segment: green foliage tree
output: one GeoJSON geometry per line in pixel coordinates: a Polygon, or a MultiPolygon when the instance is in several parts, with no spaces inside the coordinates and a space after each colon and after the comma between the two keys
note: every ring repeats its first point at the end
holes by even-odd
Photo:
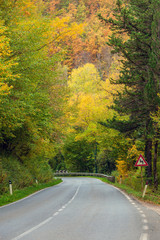
{"type": "MultiPolygon", "coordinates": [[[[123,58],[122,62],[123,66],[118,80],[112,82],[116,84],[125,84],[124,92],[118,94],[118,96],[115,100],[115,107],[118,112],[122,114],[129,114],[130,118],[128,125],[129,130],[141,129],[143,137],[145,140],[145,155],[149,165],[147,174],[149,178],[152,176],[152,157],[151,157],[153,129],[153,123],[150,116],[150,112],[155,112],[159,103],[159,99],[157,95],[159,91],[159,85],[157,77],[155,77],[157,67],[159,64],[159,60],[157,59],[152,46],[153,44],[152,38],[153,34],[152,29],[153,20],[156,13],[155,8],[158,1],[138,0],[139,1],[132,0],[127,3],[122,1],[118,0],[116,9],[114,10],[115,18],[104,19],[101,16],[101,19],[110,24],[112,28],[113,32],[108,44],[114,48],[113,52],[121,55],[123,58]]],[[[156,29],[158,26],[156,23],[156,29]]]]}
{"type": "Polygon", "coordinates": [[[73,70],[69,79],[68,84],[70,88],[71,92],[70,97],[68,101],[68,107],[67,116],[69,125],[68,130],[68,134],[74,134],[75,138],[75,141],[87,141],[92,147],[92,153],[98,168],[94,167],[95,171],[111,172],[111,169],[114,169],[115,165],[115,158],[111,160],[111,156],[110,152],[114,149],[111,145],[114,141],[114,137],[116,136],[117,132],[112,129],[105,129],[99,122],[109,119],[114,115],[113,110],[110,109],[113,99],[111,92],[113,93],[116,90],[111,87],[111,85],[108,80],[108,78],[105,82],[101,82],[99,74],[96,68],[93,64],[86,64],[83,66],[73,70]],[[103,155],[108,156],[104,159],[103,155]]]}
{"type": "Polygon", "coordinates": [[[92,144],[91,144],[84,139],[79,140],[77,141],[73,135],[66,139],[63,150],[65,159],[65,163],[68,170],[74,172],[93,172],[94,170],[94,163],[93,148],[92,144]]]}
{"type": "MultiPolygon", "coordinates": [[[[160,47],[159,49],[160,43],[160,21],[159,23],[160,16],[160,5],[159,1],[155,0],[153,0],[152,3],[152,7],[154,14],[152,25],[152,52],[151,59],[153,75],[157,82],[157,83],[159,82],[160,74],[160,47]]],[[[159,126],[155,120],[154,125],[155,130],[154,149],[153,167],[154,179],[154,186],[157,191],[158,188],[158,166],[157,168],[158,162],[158,154],[159,136],[159,126]]],[[[159,111],[159,108],[160,107],[158,107],[156,115],[159,111]]]]}
{"type": "Polygon", "coordinates": [[[55,155],[54,150],[55,143],[57,141],[57,134],[61,130],[57,126],[63,114],[62,107],[65,101],[61,96],[62,92],[65,96],[66,74],[66,68],[62,67],[58,62],[58,54],[50,55],[50,45],[52,41],[52,21],[44,15],[45,4],[42,0],[36,1],[11,1],[2,1],[1,8],[0,32],[1,36],[0,41],[0,52],[1,56],[0,69],[0,96],[1,105],[0,110],[1,114],[0,127],[0,145],[1,153],[6,153],[14,155],[24,165],[28,168],[31,173],[42,181],[46,181],[52,178],[51,170],[48,164],[49,159],[55,155]]]}

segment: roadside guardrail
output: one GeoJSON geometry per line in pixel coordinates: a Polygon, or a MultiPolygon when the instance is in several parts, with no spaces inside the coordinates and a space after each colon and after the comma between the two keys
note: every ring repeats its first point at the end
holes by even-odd
{"type": "Polygon", "coordinates": [[[53,174],[55,175],[53,176],[57,177],[60,176],[58,177],[73,176],[89,176],[102,177],[107,178],[110,182],[115,183],[115,177],[113,176],[109,176],[104,174],[98,173],[92,173],[76,172],[57,172],[53,174]]]}

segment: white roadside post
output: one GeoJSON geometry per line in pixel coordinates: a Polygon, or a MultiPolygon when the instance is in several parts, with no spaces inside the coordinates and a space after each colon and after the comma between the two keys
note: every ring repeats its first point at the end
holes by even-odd
{"type": "Polygon", "coordinates": [[[36,177],[34,177],[36,185],[37,183],[38,185],[38,179],[37,181],[36,177]]]}
{"type": "Polygon", "coordinates": [[[13,194],[12,185],[11,179],[10,181],[9,179],[9,183],[10,195],[12,195],[13,194]]]}
{"type": "Polygon", "coordinates": [[[120,184],[122,184],[122,174],[120,177],[120,184]]]}
{"type": "Polygon", "coordinates": [[[148,185],[148,182],[146,182],[146,185],[145,185],[142,197],[144,198],[148,185]]]}

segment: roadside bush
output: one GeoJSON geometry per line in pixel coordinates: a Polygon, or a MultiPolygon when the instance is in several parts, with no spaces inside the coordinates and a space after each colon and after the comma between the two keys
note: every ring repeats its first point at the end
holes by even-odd
{"type": "Polygon", "coordinates": [[[39,157],[26,161],[26,165],[29,170],[31,173],[33,177],[34,178],[38,180],[38,182],[44,183],[45,182],[51,181],[53,178],[53,173],[51,168],[49,164],[47,159],[44,159],[41,155],[41,158],[39,155],[39,157]]]}
{"type": "Polygon", "coordinates": [[[9,180],[11,180],[13,185],[13,189],[18,189],[23,188],[32,184],[33,184],[33,178],[31,174],[27,168],[23,165],[16,159],[12,157],[1,157],[0,172],[0,194],[2,194],[9,191],[9,180]]]}
{"type": "MultiPolygon", "coordinates": [[[[140,168],[136,170],[138,171],[129,171],[124,175],[122,177],[121,183],[126,185],[127,186],[128,186],[137,191],[141,191],[141,185],[142,187],[141,180],[141,169],[140,168]]],[[[120,183],[120,174],[117,169],[116,171],[113,171],[111,175],[114,176],[115,176],[117,182],[120,183]]],[[[145,186],[146,178],[145,180],[145,175],[144,171],[145,171],[143,168],[143,186],[145,186]]]]}
{"type": "MultiPolygon", "coordinates": [[[[132,188],[137,191],[141,191],[141,185],[142,187],[141,182],[141,174],[139,170],[139,168],[135,173],[134,171],[128,172],[128,173],[123,179],[123,183],[128,186],[132,188]]],[[[143,186],[145,182],[145,181],[143,178],[143,186]]]]}
{"type": "Polygon", "coordinates": [[[32,185],[35,183],[35,179],[42,183],[46,183],[52,180],[53,180],[53,175],[51,167],[49,165],[47,160],[46,160],[42,157],[37,157],[36,159],[32,159],[26,160],[23,164],[21,163],[15,158],[11,156],[1,156],[0,159],[0,195],[5,194],[3,193],[9,192],[9,180],[11,180],[12,181],[13,191],[17,189],[21,189],[28,186],[32,185]]]}

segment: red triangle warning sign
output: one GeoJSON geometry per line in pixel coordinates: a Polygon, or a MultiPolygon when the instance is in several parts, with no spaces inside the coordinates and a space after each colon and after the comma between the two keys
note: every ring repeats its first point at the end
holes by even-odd
{"type": "Polygon", "coordinates": [[[148,163],[147,162],[142,155],[140,155],[135,165],[136,166],[148,166],[148,163]]]}

